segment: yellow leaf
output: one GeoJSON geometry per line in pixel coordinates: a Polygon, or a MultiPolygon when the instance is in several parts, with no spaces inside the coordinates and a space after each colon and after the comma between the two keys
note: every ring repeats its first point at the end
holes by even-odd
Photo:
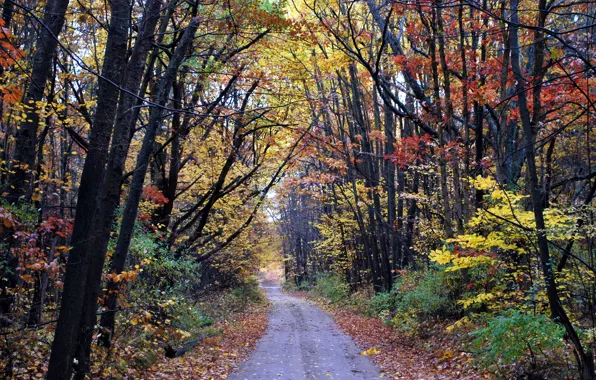
{"type": "Polygon", "coordinates": [[[41,200],[41,196],[40,192],[36,192],[32,195],[31,199],[34,201],[38,201],[41,200]]]}
{"type": "Polygon", "coordinates": [[[373,347],[367,350],[362,351],[361,354],[361,355],[365,356],[369,356],[376,355],[381,353],[381,349],[373,347]]]}

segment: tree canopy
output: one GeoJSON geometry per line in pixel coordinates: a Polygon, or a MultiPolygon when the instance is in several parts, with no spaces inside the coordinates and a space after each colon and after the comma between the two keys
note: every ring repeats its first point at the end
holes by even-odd
{"type": "Polygon", "coordinates": [[[530,336],[542,333],[568,343],[581,379],[594,379],[596,264],[593,199],[596,193],[592,128],[596,119],[596,3],[592,1],[550,0],[261,0],[189,1],[3,0],[0,33],[0,335],[7,337],[0,362],[9,377],[42,376],[53,379],[117,376],[118,369],[106,369],[108,357],[140,343],[122,340],[129,328],[148,335],[144,347],[182,338],[184,326],[170,322],[203,291],[252,284],[259,268],[280,260],[287,284],[310,286],[336,277],[350,293],[371,286],[375,294],[407,294],[405,284],[416,283],[437,299],[449,298],[454,302],[445,308],[416,299],[416,316],[454,318],[453,330],[482,317],[475,344],[499,355],[490,344],[501,327],[527,323],[530,336]],[[423,273],[443,283],[440,287],[425,282],[423,273]],[[25,353],[26,348],[41,340],[49,343],[25,353]]]}

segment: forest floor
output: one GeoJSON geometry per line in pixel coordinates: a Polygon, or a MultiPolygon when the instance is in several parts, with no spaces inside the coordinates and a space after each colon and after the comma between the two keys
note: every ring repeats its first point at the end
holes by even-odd
{"type": "Polygon", "coordinates": [[[142,373],[142,377],[148,379],[217,379],[246,380],[285,379],[289,380],[326,379],[355,379],[368,380],[385,378],[390,379],[434,380],[443,379],[491,379],[490,375],[476,373],[470,364],[472,356],[458,350],[456,344],[436,332],[445,327],[436,325],[433,331],[428,331],[427,338],[406,336],[383,324],[380,319],[368,317],[347,307],[333,305],[320,298],[314,297],[305,292],[285,293],[277,286],[264,286],[264,290],[270,303],[251,304],[245,309],[217,323],[216,328],[221,332],[216,336],[205,339],[182,357],[160,361],[142,373]]]}
{"type": "Polygon", "coordinates": [[[365,380],[382,378],[380,372],[367,356],[361,355],[361,351],[351,338],[339,330],[328,313],[306,300],[282,293],[279,287],[266,287],[267,294],[272,304],[272,310],[269,316],[269,326],[266,334],[259,342],[251,359],[241,366],[240,371],[229,378],[234,380],[253,379],[281,379],[294,380],[317,379],[360,379],[365,380]]]}
{"type": "Polygon", "coordinates": [[[443,333],[446,324],[438,323],[429,327],[425,333],[417,336],[408,336],[386,325],[378,318],[368,317],[348,307],[336,306],[323,299],[311,296],[308,292],[298,291],[289,293],[295,297],[304,299],[316,304],[331,315],[336,325],[357,343],[361,351],[360,355],[369,357],[377,365],[381,372],[381,377],[392,379],[433,380],[444,379],[459,379],[463,380],[482,379],[493,379],[492,375],[487,372],[479,373],[472,368],[472,358],[471,354],[461,351],[457,343],[443,333]]]}
{"type": "Polygon", "coordinates": [[[202,340],[183,356],[171,359],[165,358],[141,373],[132,374],[131,378],[154,379],[188,379],[215,380],[226,379],[241,363],[247,359],[254,350],[258,341],[263,335],[267,328],[270,305],[267,301],[259,303],[250,303],[243,309],[232,313],[227,317],[218,321],[213,327],[219,334],[202,340]]]}

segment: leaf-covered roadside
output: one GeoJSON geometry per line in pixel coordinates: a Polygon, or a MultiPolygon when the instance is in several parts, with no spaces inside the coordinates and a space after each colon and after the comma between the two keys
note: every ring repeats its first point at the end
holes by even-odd
{"type": "Polygon", "coordinates": [[[294,296],[308,299],[329,312],[340,329],[353,338],[362,350],[361,354],[368,356],[377,365],[388,379],[488,379],[493,378],[488,374],[479,374],[471,366],[472,356],[468,353],[462,351],[457,342],[443,333],[446,325],[441,323],[427,326],[428,330],[413,338],[401,333],[389,326],[385,325],[381,319],[366,316],[352,307],[343,305],[339,303],[331,303],[325,298],[314,296],[306,292],[299,291],[290,293],[294,296]]]}
{"type": "Polygon", "coordinates": [[[216,323],[214,327],[219,331],[219,335],[203,339],[200,343],[185,355],[181,357],[170,359],[164,358],[147,370],[139,373],[131,373],[131,378],[156,379],[224,379],[237,368],[239,364],[246,360],[255,347],[258,340],[264,333],[267,327],[267,316],[269,309],[269,303],[250,304],[244,311],[234,313],[226,319],[216,323]]]}
{"type": "MultiPolygon", "coordinates": [[[[114,343],[110,349],[96,345],[92,358],[95,364],[90,371],[92,379],[225,379],[250,353],[266,330],[270,305],[257,287],[247,286],[229,290],[217,290],[196,298],[192,301],[180,299],[172,311],[177,313],[164,321],[160,320],[166,309],[159,313],[145,305],[145,311],[133,307],[132,312],[126,312],[127,321],[119,321],[114,343]],[[166,347],[177,352],[169,357],[166,347]]],[[[0,347],[0,379],[43,378],[48,366],[47,357],[49,346],[38,342],[46,342],[52,331],[52,325],[48,324],[42,329],[27,329],[13,334],[1,336],[0,347]]]]}

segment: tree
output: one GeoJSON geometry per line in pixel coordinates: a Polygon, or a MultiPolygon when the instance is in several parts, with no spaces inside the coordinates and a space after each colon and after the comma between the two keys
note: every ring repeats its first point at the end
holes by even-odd
{"type": "Polygon", "coordinates": [[[99,192],[103,179],[104,168],[108,157],[110,139],[116,114],[116,108],[112,105],[117,104],[122,79],[122,68],[125,64],[131,15],[129,2],[125,0],[112,1],[112,12],[101,77],[99,83],[98,102],[89,140],[89,148],[82,173],[73,232],[71,243],[73,248],[69,253],[58,323],[55,331],[47,377],[51,379],[62,379],[71,377],[73,360],[77,343],[83,310],[85,290],[88,285],[87,279],[91,258],[87,245],[93,233],[93,221],[98,209],[99,192]]]}
{"type": "MultiPolygon", "coordinates": [[[[37,148],[37,136],[39,120],[39,112],[37,103],[42,100],[46,84],[51,70],[58,45],[58,37],[62,30],[65,20],[65,15],[69,2],[68,0],[47,1],[43,19],[39,20],[39,36],[37,40],[31,75],[31,81],[24,99],[26,110],[25,115],[18,129],[16,136],[14,156],[14,172],[8,180],[8,189],[7,201],[16,202],[22,197],[29,199],[32,194],[35,177],[34,172],[37,148]]],[[[8,0],[8,7],[4,7],[3,17],[5,21],[10,20],[14,3],[8,0]]]]}

